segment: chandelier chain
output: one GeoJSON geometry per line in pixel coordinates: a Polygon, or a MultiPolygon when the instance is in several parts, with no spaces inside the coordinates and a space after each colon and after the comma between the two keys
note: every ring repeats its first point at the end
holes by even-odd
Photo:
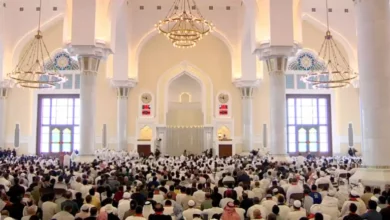
{"type": "Polygon", "coordinates": [[[195,0],[192,0],[192,2],[195,7],[196,12],[198,13],[199,17],[203,19],[203,16],[200,11],[196,4],[195,0]]]}
{"type": "Polygon", "coordinates": [[[325,0],[326,8],[326,12],[327,28],[325,36],[318,55],[319,56],[318,60],[313,62],[321,62],[324,66],[323,70],[318,70],[310,71],[306,73],[305,77],[302,78],[303,81],[311,84],[313,88],[322,88],[326,89],[337,88],[341,88],[348,87],[354,79],[358,77],[357,73],[352,69],[349,63],[346,58],[341,51],[333,37],[330,30],[329,13],[329,9],[328,0],[325,0]]]}
{"type": "Polygon", "coordinates": [[[328,0],[326,0],[326,11],[327,25],[327,31],[329,32],[330,31],[329,24],[329,13],[328,0]]]}
{"type": "Polygon", "coordinates": [[[16,85],[20,87],[36,89],[44,89],[55,88],[56,85],[67,81],[67,79],[64,75],[59,73],[56,66],[49,70],[46,69],[45,60],[46,58],[50,63],[54,63],[53,62],[52,58],[44,41],[41,30],[42,8],[42,0],[39,0],[39,5],[38,22],[37,33],[31,42],[21,56],[13,71],[7,74],[9,78],[15,81],[16,85]]]}
{"type": "Polygon", "coordinates": [[[38,36],[40,34],[40,30],[41,20],[42,4],[42,0],[40,0],[39,11],[38,26],[38,36]]]}

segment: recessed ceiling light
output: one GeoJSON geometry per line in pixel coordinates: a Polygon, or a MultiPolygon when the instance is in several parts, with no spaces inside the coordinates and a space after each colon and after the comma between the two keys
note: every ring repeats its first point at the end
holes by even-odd
{"type": "Polygon", "coordinates": [[[328,11],[331,12],[333,11],[332,8],[329,8],[328,11]]]}
{"type": "Polygon", "coordinates": [[[40,7],[36,7],[36,11],[40,11],[40,7]]]}
{"type": "Polygon", "coordinates": [[[144,6],[140,6],[140,10],[144,10],[144,6]]]}
{"type": "Polygon", "coordinates": [[[161,10],[162,7],[161,6],[157,6],[157,10],[161,10]]]}
{"type": "Polygon", "coordinates": [[[230,10],[232,8],[230,6],[226,6],[226,10],[230,10]]]}
{"type": "Polygon", "coordinates": [[[344,12],[347,13],[349,12],[349,9],[345,9],[344,12]]]}
{"type": "Polygon", "coordinates": [[[209,10],[213,10],[213,6],[209,6],[209,10]]]}
{"type": "Polygon", "coordinates": [[[19,8],[20,11],[24,11],[24,8],[22,7],[19,8]]]}
{"type": "Polygon", "coordinates": [[[311,10],[312,12],[316,12],[316,8],[312,8],[311,10]]]}
{"type": "Polygon", "coordinates": [[[57,7],[53,7],[53,11],[57,11],[59,9],[57,7]]]}

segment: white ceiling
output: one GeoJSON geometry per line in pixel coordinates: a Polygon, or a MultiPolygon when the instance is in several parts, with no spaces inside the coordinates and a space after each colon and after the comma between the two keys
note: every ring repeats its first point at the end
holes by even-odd
{"type": "MultiPolygon", "coordinates": [[[[356,45],[357,38],[356,37],[355,12],[355,6],[352,0],[328,0],[328,5],[332,12],[329,12],[329,18],[330,28],[342,34],[352,45],[356,45]],[[345,11],[347,8],[348,12],[345,11]]],[[[302,12],[319,20],[326,26],[326,9],[325,0],[302,0],[302,12]],[[311,12],[313,8],[316,8],[315,12],[311,12]]]]}
{"type": "MultiPolygon", "coordinates": [[[[3,7],[2,14],[0,15],[4,23],[4,30],[6,30],[5,39],[6,42],[12,44],[14,43],[24,35],[28,32],[33,30],[37,28],[38,20],[38,14],[37,7],[39,7],[39,0],[0,0],[0,7],[3,7]]],[[[42,23],[60,15],[64,11],[65,5],[65,0],[42,0],[42,23]],[[55,12],[54,7],[58,8],[55,12]]]]}
{"type": "MultiPolygon", "coordinates": [[[[13,44],[24,35],[28,32],[34,29],[37,25],[38,13],[36,9],[39,5],[39,0],[0,0],[1,8],[0,13],[0,20],[4,21],[5,38],[5,42],[9,44],[13,44]],[[23,7],[23,11],[19,10],[23,7]]],[[[329,0],[329,6],[332,10],[330,17],[331,28],[345,36],[352,45],[356,45],[356,35],[354,13],[354,3],[350,0],[329,0]],[[348,9],[348,14],[344,11],[348,9]]],[[[239,10],[243,7],[241,0],[196,0],[197,4],[202,12],[205,16],[227,10],[226,6],[230,6],[230,10],[239,10]],[[209,10],[209,6],[214,6],[213,10],[209,10]]],[[[136,10],[141,10],[138,14],[144,16],[148,14],[157,12],[157,5],[162,7],[159,13],[164,14],[169,9],[174,0],[128,0],[129,7],[136,7],[136,10]],[[144,6],[143,10],[140,9],[140,6],[144,6]]],[[[325,4],[325,0],[302,0],[302,12],[325,24],[326,23],[325,4]],[[314,7],[316,12],[311,12],[314,7]]],[[[60,15],[64,11],[66,0],[42,0],[42,17],[43,23],[60,15]],[[54,7],[58,7],[56,11],[53,10],[54,7]]],[[[225,20],[226,13],[222,16],[210,16],[214,19],[218,19],[225,20]]],[[[236,12],[231,16],[237,16],[236,12]]],[[[141,16],[139,21],[142,21],[141,16]]]]}

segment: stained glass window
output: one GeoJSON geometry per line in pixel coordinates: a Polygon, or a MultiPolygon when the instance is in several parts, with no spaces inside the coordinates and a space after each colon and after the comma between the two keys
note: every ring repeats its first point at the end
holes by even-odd
{"type": "Polygon", "coordinates": [[[287,128],[287,138],[288,150],[290,154],[295,155],[299,153],[303,154],[310,153],[322,155],[331,155],[331,128],[330,105],[330,95],[287,95],[287,128]]]}
{"type": "Polygon", "coordinates": [[[79,127],[80,115],[80,104],[79,95],[38,95],[39,102],[38,113],[38,129],[37,152],[38,154],[43,153],[50,153],[71,152],[75,149],[79,149],[80,145],[80,131],[79,127]]]}

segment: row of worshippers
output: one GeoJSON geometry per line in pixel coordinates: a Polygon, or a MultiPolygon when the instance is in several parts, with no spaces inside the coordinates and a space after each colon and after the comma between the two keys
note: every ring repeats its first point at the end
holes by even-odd
{"type": "MultiPolygon", "coordinates": [[[[24,204],[31,203],[31,210],[41,210],[41,218],[47,220],[51,219],[57,215],[64,215],[70,218],[87,210],[85,205],[89,206],[88,213],[93,216],[101,214],[110,219],[118,218],[123,219],[127,211],[136,210],[139,205],[143,211],[149,207],[149,213],[155,212],[156,204],[161,204],[162,208],[172,207],[172,217],[180,219],[184,216],[191,216],[185,211],[199,208],[202,213],[208,209],[216,208],[225,209],[235,210],[241,218],[239,207],[245,211],[244,216],[252,219],[267,218],[269,214],[274,214],[281,220],[284,212],[278,207],[284,204],[294,215],[298,211],[307,215],[312,213],[305,196],[303,203],[299,201],[293,201],[290,197],[299,190],[309,195],[316,194],[316,189],[313,184],[308,190],[303,183],[313,179],[315,184],[331,183],[319,193],[324,199],[328,196],[332,197],[333,184],[329,175],[330,171],[335,174],[352,171],[354,167],[347,164],[335,165],[334,161],[322,160],[303,161],[303,163],[277,164],[261,159],[254,160],[250,163],[239,163],[246,159],[220,158],[211,159],[203,157],[181,160],[169,158],[142,160],[103,161],[95,161],[91,164],[77,165],[72,169],[61,170],[61,166],[34,160],[23,161],[18,164],[3,167],[2,177],[0,182],[4,187],[1,200],[6,204],[2,209],[16,219],[20,219],[16,211],[19,206],[27,207],[26,212],[30,206],[24,204]],[[63,189],[65,193],[54,195],[44,191],[63,189]],[[74,205],[62,204],[66,201],[74,205]],[[253,205],[260,207],[250,209],[253,205]],[[215,167],[218,173],[212,172],[215,167]],[[254,204],[250,206],[244,204],[251,204],[250,200],[254,204]]],[[[343,198],[343,193],[339,191],[339,198],[343,198]]],[[[345,185],[348,195],[350,186],[345,185]]],[[[314,207],[314,198],[318,199],[318,194],[312,199],[314,207]]],[[[345,210],[344,200],[341,211],[345,210]]],[[[348,214],[349,206],[346,210],[344,214],[348,214]]],[[[342,189],[344,185],[337,186],[342,189]]],[[[208,218],[214,216],[210,214],[208,218]]],[[[288,219],[298,219],[292,217],[288,219]]]]}
{"type": "Polygon", "coordinates": [[[0,149],[0,158],[12,157],[16,157],[16,150],[15,148],[11,150],[10,148],[6,149],[0,149]]]}

